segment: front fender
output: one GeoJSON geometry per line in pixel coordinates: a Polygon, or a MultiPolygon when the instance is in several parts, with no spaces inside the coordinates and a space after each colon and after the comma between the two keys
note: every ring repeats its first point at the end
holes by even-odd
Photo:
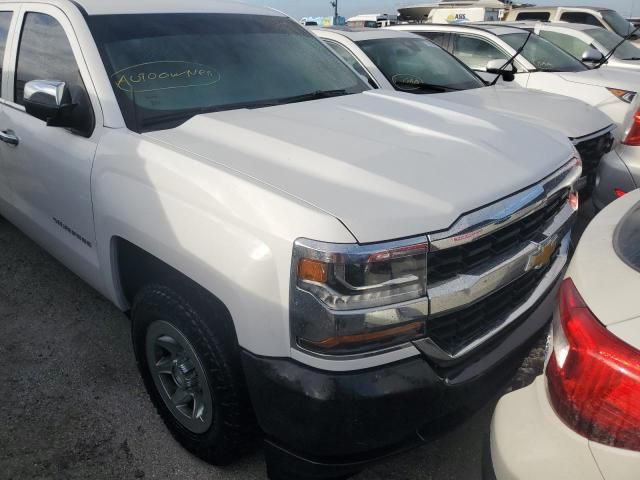
{"type": "Polygon", "coordinates": [[[240,345],[255,354],[269,356],[290,356],[289,319],[288,307],[292,246],[296,238],[305,237],[340,243],[352,243],[356,240],[337,219],[260,182],[147,138],[122,129],[107,133],[99,146],[92,175],[92,186],[99,255],[110,298],[124,310],[129,307],[120,286],[112,245],[113,237],[123,238],[161,260],[212,293],[223,302],[231,313],[240,345]]]}

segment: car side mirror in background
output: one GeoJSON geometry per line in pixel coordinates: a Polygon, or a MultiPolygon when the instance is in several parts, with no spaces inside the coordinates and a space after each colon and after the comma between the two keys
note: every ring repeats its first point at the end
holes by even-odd
{"type": "Polygon", "coordinates": [[[497,59],[495,60],[490,60],[487,64],[486,69],[487,73],[499,75],[502,75],[504,81],[511,82],[515,80],[515,75],[517,71],[516,67],[512,64],[504,67],[506,60],[502,59],[497,59]]]}
{"type": "Polygon", "coordinates": [[[48,126],[73,128],[75,126],[72,112],[76,106],[72,101],[70,92],[65,82],[53,80],[33,80],[25,84],[24,91],[24,103],[25,109],[28,114],[46,122],[48,126]]]}
{"type": "Polygon", "coordinates": [[[583,63],[597,63],[601,61],[605,56],[598,50],[594,48],[590,48],[584,52],[581,59],[583,63]]]}

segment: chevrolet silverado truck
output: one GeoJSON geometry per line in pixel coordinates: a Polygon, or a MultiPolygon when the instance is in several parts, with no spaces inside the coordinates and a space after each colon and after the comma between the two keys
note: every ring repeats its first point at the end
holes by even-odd
{"type": "Polygon", "coordinates": [[[463,420],[508,382],[535,336],[548,327],[578,205],[574,186],[581,173],[580,156],[564,135],[512,118],[435,98],[425,100],[399,92],[370,91],[367,83],[312,34],[280,12],[226,1],[43,0],[36,2],[0,2],[0,32],[3,57],[0,111],[0,212],[130,316],[136,361],[153,404],[175,438],[190,452],[215,465],[229,464],[258,439],[264,439],[268,474],[272,479],[345,478],[362,469],[366,463],[423,442],[463,420]]]}

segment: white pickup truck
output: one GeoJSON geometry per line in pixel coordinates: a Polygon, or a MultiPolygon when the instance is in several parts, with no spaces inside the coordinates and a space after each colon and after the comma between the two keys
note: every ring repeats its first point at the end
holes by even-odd
{"type": "Polygon", "coordinates": [[[434,98],[423,100],[398,92],[375,92],[318,39],[284,15],[266,9],[217,0],[152,1],[44,0],[37,2],[0,2],[0,32],[3,58],[0,115],[0,212],[130,316],[136,361],[152,400],[173,435],[191,452],[216,465],[230,462],[261,434],[265,439],[268,472],[272,479],[346,478],[372,459],[425,440],[465,418],[509,380],[536,334],[548,328],[556,289],[565,269],[570,232],[578,202],[573,183],[581,176],[580,158],[565,136],[510,118],[434,98]]]}

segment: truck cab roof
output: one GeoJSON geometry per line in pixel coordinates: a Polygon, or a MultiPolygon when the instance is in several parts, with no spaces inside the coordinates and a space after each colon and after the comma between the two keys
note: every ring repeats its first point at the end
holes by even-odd
{"type": "MultiPolygon", "coordinates": [[[[140,14],[147,13],[191,13],[195,12],[210,13],[234,13],[238,14],[285,15],[270,8],[251,5],[235,1],[223,0],[185,0],[178,2],[171,0],[155,0],[151,2],[135,2],[128,0],[112,0],[108,2],[101,0],[51,0],[45,3],[62,6],[74,5],[86,15],[140,14]]],[[[10,3],[3,0],[0,3],[10,3]]]]}

